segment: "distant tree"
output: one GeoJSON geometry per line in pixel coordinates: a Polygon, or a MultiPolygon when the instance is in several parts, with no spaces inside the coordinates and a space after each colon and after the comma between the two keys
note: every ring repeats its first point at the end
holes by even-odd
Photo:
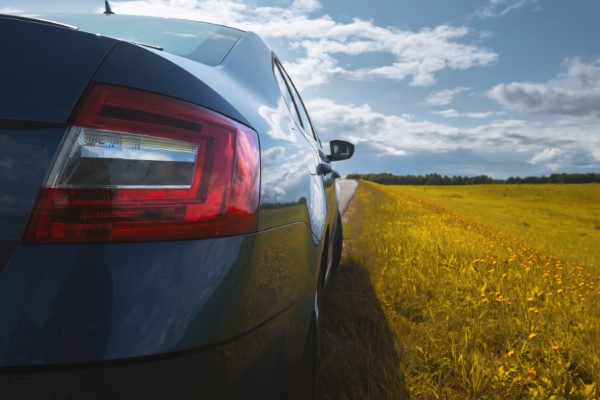
{"type": "Polygon", "coordinates": [[[437,173],[432,173],[425,175],[394,175],[390,173],[371,173],[365,174],[353,173],[347,175],[347,179],[362,179],[386,185],[462,185],[495,184],[546,184],[550,183],[555,184],[582,183],[600,183],[600,173],[559,173],[553,174],[548,177],[544,176],[510,177],[505,180],[494,179],[487,175],[471,176],[443,176],[437,173]]]}

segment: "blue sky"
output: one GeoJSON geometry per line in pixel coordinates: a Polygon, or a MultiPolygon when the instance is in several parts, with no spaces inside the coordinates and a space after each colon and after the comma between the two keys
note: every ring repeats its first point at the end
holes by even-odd
{"type": "MultiPolygon", "coordinates": [[[[220,23],[259,33],[279,55],[301,92],[323,142],[336,138],[349,140],[357,144],[357,156],[336,166],[343,175],[352,172],[389,172],[399,174],[423,174],[434,172],[451,175],[489,175],[499,179],[513,176],[546,175],[556,172],[600,172],[600,23],[600,2],[596,0],[437,0],[373,0],[360,2],[303,0],[138,0],[111,2],[114,12],[126,14],[170,16],[220,23]]],[[[78,1],[0,0],[0,11],[35,13],[54,11],[99,12],[104,1],[78,1]]]]}

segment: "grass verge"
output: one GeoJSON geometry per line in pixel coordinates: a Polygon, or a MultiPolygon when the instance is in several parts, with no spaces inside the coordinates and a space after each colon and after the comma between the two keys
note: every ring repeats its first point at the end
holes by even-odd
{"type": "MultiPolygon", "coordinates": [[[[361,182],[353,201],[345,226],[346,239],[343,264],[325,295],[323,309],[322,398],[348,399],[371,398],[407,399],[407,389],[415,399],[596,399],[600,397],[600,321],[598,267],[577,262],[577,254],[571,251],[565,261],[547,246],[534,246],[527,238],[512,230],[494,213],[485,216],[485,207],[478,207],[478,216],[445,205],[443,201],[424,197],[413,191],[361,182]]],[[[539,231],[555,232],[551,221],[539,231]]]]}

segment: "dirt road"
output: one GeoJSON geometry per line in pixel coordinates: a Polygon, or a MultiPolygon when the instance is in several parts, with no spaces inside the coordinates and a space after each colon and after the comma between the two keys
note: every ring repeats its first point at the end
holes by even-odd
{"type": "Polygon", "coordinates": [[[338,179],[337,183],[340,190],[339,205],[340,213],[343,215],[347,208],[353,196],[358,183],[354,180],[338,179]]]}

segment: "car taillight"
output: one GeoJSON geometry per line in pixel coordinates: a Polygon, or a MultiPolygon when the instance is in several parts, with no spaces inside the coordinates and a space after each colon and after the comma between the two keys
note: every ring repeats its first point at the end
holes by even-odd
{"type": "Polygon", "coordinates": [[[149,241],[201,238],[242,234],[256,231],[259,188],[259,147],[257,134],[252,130],[221,115],[193,104],[160,95],[112,85],[94,84],[85,94],[39,194],[23,238],[23,242],[34,243],[149,241]]]}

